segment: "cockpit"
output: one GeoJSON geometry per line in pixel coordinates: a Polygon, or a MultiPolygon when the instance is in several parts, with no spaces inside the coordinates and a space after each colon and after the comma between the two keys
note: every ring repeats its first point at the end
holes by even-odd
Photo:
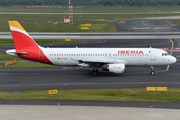
{"type": "Polygon", "coordinates": [[[162,56],[168,56],[170,54],[168,53],[162,53],[162,56]]]}

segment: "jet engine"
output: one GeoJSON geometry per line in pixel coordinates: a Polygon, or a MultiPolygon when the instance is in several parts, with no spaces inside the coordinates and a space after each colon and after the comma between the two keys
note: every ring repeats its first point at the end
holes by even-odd
{"type": "Polygon", "coordinates": [[[109,72],[116,73],[124,73],[125,68],[125,64],[121,63],[122,64],[108,64],[107,70],[108,68],[109,72]]]}

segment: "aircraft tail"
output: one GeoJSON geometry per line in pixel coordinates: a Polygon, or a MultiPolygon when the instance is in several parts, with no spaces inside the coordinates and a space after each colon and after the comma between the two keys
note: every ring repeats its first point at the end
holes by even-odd
{"type": "Polygon", "coordinates": [[[38,44],[33,40],[33,39],[26,31],[19,23],[20,22],[14,21],[8,21],[9,25],[11,31],[14,44],[16,51],[23,50],[21,49],[31,47],[35,48],[39,48],[38,44]]]}
{"type": "Polygon", "coordinates": [[[42,49],[44,49],[38,45],[33,39],[17,21],[8,21],[12,36],[15,48],[15,51],[14,49],[12,50],[7,50],[6,53],[7,54],[20,57],[21,58],[34,61],[48,64],[52,64],[52,62],[47,58],[42,49]]]}

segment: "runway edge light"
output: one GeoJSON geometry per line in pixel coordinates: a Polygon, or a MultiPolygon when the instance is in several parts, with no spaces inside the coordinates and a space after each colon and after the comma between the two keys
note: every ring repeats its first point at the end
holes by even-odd
{"type": "Polygon", "coordinates": [[[58,90],[56,89],[52,89],[54,90],[49,90],[48,93],[50,95],[54,95],[58,94],[58,90]]]}

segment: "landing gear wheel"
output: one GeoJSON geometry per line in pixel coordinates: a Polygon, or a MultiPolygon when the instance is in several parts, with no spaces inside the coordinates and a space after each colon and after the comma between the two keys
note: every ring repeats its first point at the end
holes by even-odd
{"type": "Polygon", "coordinates": [[[93,69],[92,74],[93,76],[97,76],[98,74],[98,69],[93,69]]]}
{"type": "Polygon", "coordinates": [[[151,71],[150,74],[153,75],[156,73],[153,71],[151,71]]]}
{"type": "Polygon", "coordinates": [[[93,71],[92,74],[93,76],[97,76],[98,74],[98,72],[97,71],[93,71]]]}
{"type": "Polygon", "coordinates": [[[152,67],[151,65],[151,70],[150,74],[153,75],[155,74],[154,69],[153,65],[152,67]]]}

